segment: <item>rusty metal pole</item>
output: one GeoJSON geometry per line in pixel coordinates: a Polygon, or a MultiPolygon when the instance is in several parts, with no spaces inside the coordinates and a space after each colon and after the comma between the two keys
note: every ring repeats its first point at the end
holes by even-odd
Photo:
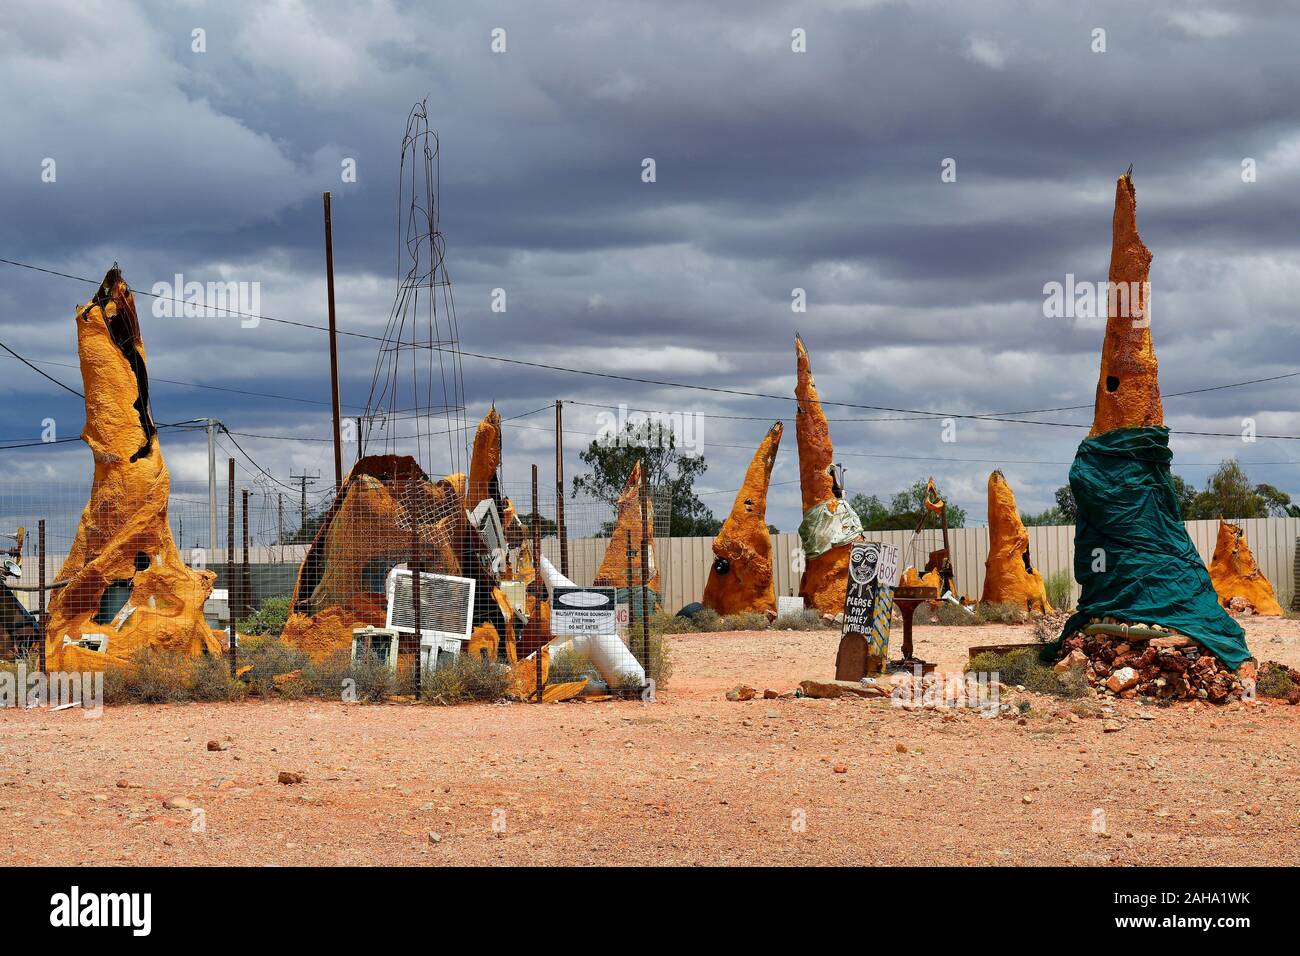
{"type": "Polygon", "coordinates": [[[249,495],[249,490],[245,487],[241,492],[242,550],[240,588],[240,601],[243,614],[247,616],[252,613],[251,573],[249,558],[249,517],[248,513],[249,495]]]}
{"type": "Polygon", "coordinates": [[[232,679],[236,677],[237,666],[235,602],[234,569],[233,560],[235,545],[235,462],[232,456],[228,461],[228,503],[227,526],[227,545],[225,559],[225,575],[227,586],[228,626],[228,651],[230,659],[230,671],[232,679]]]}
{"type": "Polygon", "coordinates": [[[327,190],[323,195],[328,307],[328,316],[334,455],[336,486],[336,494],[341,491],[343,478],[342,465],[341,432],[337,336],[332,241],[331,196],[327,190]]]}
{"type": "Polygon", "coordinates": [[[649,620],[650,613],[648,581],[650,576],[649,563],[649,508],[648,477],[643,469],[640,491],[641,519],[642,530],[640,554],[641,576],[642,642],[643,656],[642,663],[648,678],[650,667],[650,653],[649,620]]]}
{"type": "Polygon", "coordinates": [[[635,554],[632,544],[631,529],[626,529],[625,534],[625,554],[627,565],[627,572],[626,583],[628,610],[628,639],[630,648],[632,640],[632,629],[634,625],[632,610],[633,604],[634,579],[633,558],[635,554]]]}
{"type": "Polygon", "coordinates": [[[44,674],[46,667],[46,636],[45,632],[47,621],[46,598],[46,524],[45,519],[40,519],[38,523],[38,564],[39,610],[38,616],[39,630],[39,661],[40,671],[44,674]]]}
{"type": "Polygon", "coordinates": [[[537,593],[537,611],[535,615],[537,623],[534,629],[534,635],[537,639],[537,645],[534,652],[537,701],[540,705],[543,701],[544,687],[543,662],[542,656],[543,650],[542,636],[540,632],[542,593],[539,583],[541,578],[540,551],[540,524],[537,465],[533,463],[531,471],[532,514],[531,542],[534,571],[532,584],[537,593]]]}
{"type": "Polygon", "coordinates": [[[564,505],[563,440],[562,402],[557,399],[555,405],[556,422],[555,427],[556,477],[556,515],[557,535],[560,552],[560,571],[567,578],[569,573],[569,563],[564,505]]]}
{"type": "MultiPolygon", "coordinates": [[[[411,559],[409,563],[412,581],[412,607],[416,646],[413,668],[414,694],[418,700],[420,694],[420,686],[422,678],[421,656],[422,647],[422,543],[417,526],[412,521],[411,559]]],[[[438,649],[436,645],[431,648],[431,659],[435,666],[438,658],[438,649]]]]}

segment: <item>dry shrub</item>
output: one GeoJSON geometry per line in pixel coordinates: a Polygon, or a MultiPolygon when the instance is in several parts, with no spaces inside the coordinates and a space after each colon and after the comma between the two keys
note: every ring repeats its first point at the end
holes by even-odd
{"type": "MultiPolygon", "coordinates": [[[[238,648],[238,662],[241,668],[250,664],[253,668],[243,678],[253,692],[266,698],[278,691],[273,677],[306,668],[310,661],[306,653],[274,637],[245,637],[240,640],[238,648]]],[[[293,694],[294,690],[290,689],[286,693],[293,694]]]]}
{"type": "Polygon", "coordinates": [[[718,631],[752,631],[768,629],[769,621],[766,614],[759,612],[749,612],[723,617],[719,623],[718,631]]]}
{"type": "Polygon", "coordinates": [[[805,608],[798,611],[791,612],[777,617],[770,627],[774,630],[799,631],[807,631],[837,628],[838,625],[828,624],[816,610],[805,608]]]}
{"type": "Polygon", "coordinates": [[[1266,662],[1259,669],[1256,685],[1256,693],[1260,696],[1275,698],[1288,699],[1297,689],[1297,685],[1284,666],[1271,662],[1266,662]]]}
{"type": "Polygon", "coordinates": [[[193,700],[203,702],[224,702],[243,699],[249,692],[248,686],[242,682],[231,678],[229,660],[226,656],[204,655],[195,661],[192,670],[191,696],[193,700]]]}
{"type": "Polygon", "coordinates": [[[133,703],[182,703],[191,700],[195,660],[192,656],[145,646],[133,653],[126,664],[113,664],[106,668],[104,678],[104,700],[106,704],[133,703]]]}
{"type": "Polygon", "coordinates": [[[1005,684],[1024,687],[1030,692],[1073,698],[1085,696],[1088,686],[1085,678],[1080,670],[1067,671],[1059,674],[1041,661],[1037,648],[1027,648],[1003,653],[987,651],[976,655],[969,660],[965,668],[966,672],[998,674],[998,680],[1005,684]]]}
{"type": "Polygon", "coordinates": [[[421,693],[423,701],[434,704],[448,705],[478,701],[496,701],[505,697],[509,686],[510,672],[508,666],[474,655],[463,654],[456,657],[454,661],[422,677],[421,693]]]}

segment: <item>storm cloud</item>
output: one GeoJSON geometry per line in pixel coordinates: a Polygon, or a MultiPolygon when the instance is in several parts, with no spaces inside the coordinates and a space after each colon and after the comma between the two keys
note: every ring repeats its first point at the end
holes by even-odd
{"type": "MultiPolygon", "coordinates": [[[[505,417],[567,399],[567,473],[611,406],[702,414],[706,502],[721,513],[771,419],[793,416],[794,332],[804,335],[824,398],[868,406],[966,414],[1091,405],[1103,321],[1044,317],[1044,283],[1105,280],[1115,177],[1134,163],[1142,236],[1153,252],[1153,326],[1166,394],[1287,373],[1300,367],[1294,304],[1300,296],[1300,72],[1293,69],[1300,14],[1291,4],[1089,4],[849,2],[445,4],[252,2],[171,4],[17,0],[0,32],[0,256],[95,280],[116,260],[136,290],[173,278],[259,282],[262,314],[320,326],[326,320],[320,193],[332,191],[339,326],[381,334],[397,287],[398,152],[411,104],[424,99],[441,144],[441,220],[465,350],[650,379],[792,397],[788,400],[746,398],[463,359],[470,419],[495,401],[505,417]],[[495,288],[507,290],[507,312],[490,311],[495,288]],[[791,311],[793,289],[806,289],[807,312],[791,311]],[[505,30],[507,52],[491,52],[491,32],[505,30]],[[655,159],[656,182],[642,182],[643,159],[655,159]],[[343,161],[356,161],[356,183],[341,180],[343,161]],[[806,53],[791,50],[793,30],[805,31],[806,53]],[[956,181],[941,181],[944,160],[955,160],[956,181]]],[[[158,318],[139,300],[159,422],[215,417],[249,436],[240,442],[271,473],[330,468],[327,340],[314,330],[227,318],[158,318]]],[[[931,473],[980,521],[988,472],[1001,464],[1026,511],[1049,506],[1084,429],[961,419],[949,443],[938,419],[827,405],[849,491],[888,495],[931,473]]],[[[79,388],[72,314],[93,286],[0,264],[0,339],[54,377],[79,388]]],[[[1239,433],[1246,417],[1264,434],[1300,435],[1300,411],[1293,379],[1167,399],[1166,420],[1176,430],[1239,433]]],[[[0,439],[37,441],[46,418],[74,436],[85,415],[79,400],[5,355],[0,439]]],[[[1252,478],[1295,492],[1296,442],[1174,435],[1175,470],[1199,485],[1222,457],[1239,456],[1252,478]]],[[[68,444],[3,452],[11,479],[66,480],[91,468],[85,446],[68,444]]],[[[546,413],[507,423],[506,482],[553,454],[546,413]]],[[[352,415],[366,405],[377,342],[344,336],[342,399],[352,415]]],[[[792,531],[800,518],[794,434],[778,457],[769,520],[792,531]]],[[[203,479],[207,452],[200,434],[163,432],[164,450],[179,481],[203,479]]],[[[1070,425],[1090,422],[1087,408],[1025,416],[1070,425]]]]}

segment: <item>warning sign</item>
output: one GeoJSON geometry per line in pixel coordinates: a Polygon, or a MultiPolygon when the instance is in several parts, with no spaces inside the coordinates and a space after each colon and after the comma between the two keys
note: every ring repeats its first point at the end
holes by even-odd
{"type": "Polygon", "coordinates": [[[551,630],[554,635],[601,635],[618,633],[618,629],[615,588],[610,587],[558,587],[553,590],[553,602],[551,614],[551,630]]]}

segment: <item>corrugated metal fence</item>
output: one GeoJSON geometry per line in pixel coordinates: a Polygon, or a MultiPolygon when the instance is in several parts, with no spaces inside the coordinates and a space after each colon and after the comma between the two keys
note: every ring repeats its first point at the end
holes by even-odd
{"type": "MultiPolygon", "coordinates": [[[[713,557],[710,538],[666,538],[656,542],[664,606],[673,611],[701,598],[713,557]]],[[[1284,607],[1289,605],[1294,588],[1296,540],[1300,533],[1300,519],[1292,518],[1239,519],[1252,552],[1284,607]]],[[[976,600],[982,593],[988,549],[988,528],[962,528],[949,531],[956,581],[960,591],[976,600]]],[[[1046,578],[1061,569],[1073,575],[1074,526],[1029,527],[1031,560],[1046,578]]],[[[800,574],[793,564],[799,542],[797,533],[772,534],[776,593],[783,595],[797,594],[800,574]]],[[[929,552],[942,547],[941,531],[927,529],[914,539],[911,531],[869,532],[869,538],[902,547],[905,563],[923,567],[929,552]]],[[[579,585],[591,583],[609,539],[591,538],[570,541],[570,575],[579,585]]],[[[1187,530],[1207,566],[1212,556],[1218,529],[1217,520],[1186,522],[1187,530]]],[[[545,541],[543,551],[558,564],[558,547],[552,538],[545,541]]]]}

